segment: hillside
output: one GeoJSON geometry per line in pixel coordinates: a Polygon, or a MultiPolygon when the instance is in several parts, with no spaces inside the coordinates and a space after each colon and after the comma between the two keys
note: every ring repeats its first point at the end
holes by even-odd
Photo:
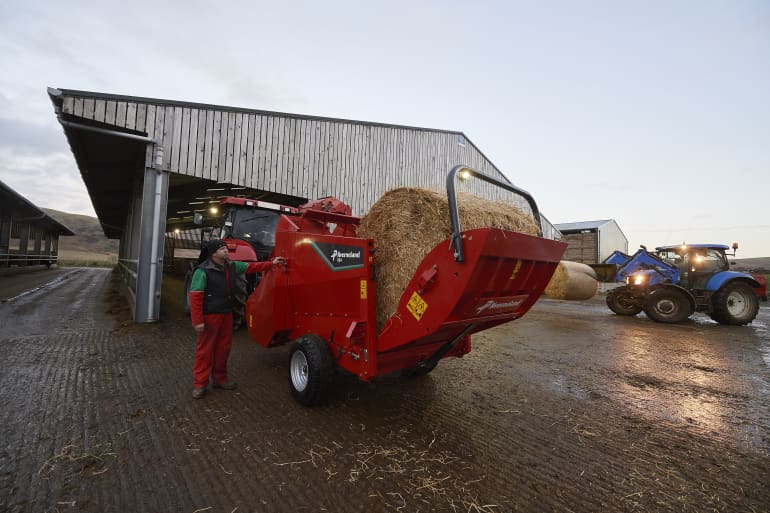
{"type": "Polygon", "coordinates": [[[61,259],[117,259],[119,241],[106,238],[97,218],[89,216],[67,213],[51,209],[42,208],[47,214],[74,232],[75,236],[60,236],[59,241],[59,254],[61,259]]]}
{"type": "Polygon", "coordinates": [[[770,272],[770,257],[765,257],[763,258],[755,258],[735,259],[736,263],[734,270],[757,270],[763,272],[770,272]]]}

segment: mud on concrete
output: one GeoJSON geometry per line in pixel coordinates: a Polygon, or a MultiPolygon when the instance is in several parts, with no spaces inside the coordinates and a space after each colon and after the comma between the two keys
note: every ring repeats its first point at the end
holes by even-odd
{"type": "Polygon", "coordinates": [[[194,337],[188,322],[173,304],[173,281],[166,280],[164,321],[151,325],[133,325],[110,270],[82,269],[70,278],[0,305],[0,398],[3,404],[0,432],[0,512],[172,512],[391,511],[395,512],[688,511],[770,511],[770,414],[767,397],[770,386],[770,312],[764,304],[757,321],[747,327],[720,327],[704,317],[676,326],[657,325],[643,316],[624,318],[610,314],[599,299],[575,304],[542,299],[526,317],[474,337],[474,352],[461,359],[444,360],[428,377],[414,379],[386,378],[367,384],[340,374],[325,406],[308,410],[292,401],[287,384],[288,348],[263,349],[238,332],[230,361],[231,376],[240,384],[236,391],[212,390],[200,402],[190,399],[194,337]]]}

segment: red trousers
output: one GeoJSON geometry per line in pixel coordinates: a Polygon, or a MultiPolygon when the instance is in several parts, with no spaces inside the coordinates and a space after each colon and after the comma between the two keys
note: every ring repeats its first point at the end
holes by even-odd
{"type": "Polygon", "coordinates": [[[232,336],[233,318],[232,314],[204,314],[204,320],[205,326],[204,331],[198,334],[193,373],[194,373],[194,387],[198,388],[207,387],[213,371],[213,383],[218,384],[224,383],[228,380],[227,371],[227,363],[232,343],[232,336]]]}

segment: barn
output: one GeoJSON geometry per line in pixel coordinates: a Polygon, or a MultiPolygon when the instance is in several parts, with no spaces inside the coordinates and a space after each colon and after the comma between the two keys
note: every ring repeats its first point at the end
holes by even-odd
{"type": "Polygon", "coordinates": [[[620,251],[628,254],[628,240],[614,219],[565,223],[558,223],[553,226],[562,234],[562,240],[569,244],[563,259],[588,264],[596,264],[601,263],[615,251],[620,251]]]}
{"type": "MultiPolygon", "coordinates": [[[[351,205],[354,215],[363,215],[384,192],[394,187],[409,186],[443,189],[449,169],[460,163],[503,182],[509,181],[462,132],[339,119],[75,90],[48,88],[48,92],[106,236],[120,239],[119,262],[130,298],[134,321],[147,322],[158,320],[166,233],[190,227],[196,214],[204,216],[209,206],[225,196],[241,196],[292,206],[320,197],[335,196],[351,205]]],[[[459,188],[483,197],[507,201],[529,210],[523,199],[478,180],[469,180],[459,188]]],[[[544,236],[554,238],[558,235],[552,225],[543,219],[544,236]]]]}
{"type": "Polygon", "coordinates": [[[73,232],[48,215],[42,210],[0,180],[0,268],[42,265],[50,266],[58,261],[58,244],[60,236],[72,236],[73,232]]]}

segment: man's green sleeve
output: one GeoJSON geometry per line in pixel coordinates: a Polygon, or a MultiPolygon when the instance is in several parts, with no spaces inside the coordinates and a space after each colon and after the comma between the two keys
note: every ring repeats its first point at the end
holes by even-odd
{"type": "Polygon", "coordinates": [[[206,286],[206,273],[201,269],[196,269],[194,273],[192,278],[190,290],[195,291],[205,292],[206,286]]]}

